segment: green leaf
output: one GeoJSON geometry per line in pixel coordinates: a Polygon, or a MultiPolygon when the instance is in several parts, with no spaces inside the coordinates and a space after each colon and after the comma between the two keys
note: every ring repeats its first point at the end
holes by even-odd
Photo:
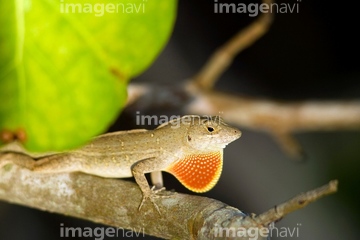
{"type": "Polygon", "coordinates": [[[29,150],[38,151],[61,150],[73,148],[85,143],[93,136],[101,133],[112,123],[124,106],[126,99],[126,89],[129,79],[145,70],[153,61],[168,40],[176,14],[176,0],[88,0],[84,1],[52,0],[18,0],[0,2],[0,130],[25,133],[26,137],[25,145],[29,150]]]}

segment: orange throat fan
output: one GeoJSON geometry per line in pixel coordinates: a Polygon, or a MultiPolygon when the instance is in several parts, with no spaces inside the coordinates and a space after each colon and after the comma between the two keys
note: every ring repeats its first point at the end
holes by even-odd
{"type": "Polygon", "coordinates": [[[204,192],[208,191],[215,186],[221,174],[222,168],[223,150],[204,154],[199,154],[189,155],[184,158],[177,161],[172,164],[165,170],[173,175],[187,188],[192,191],[197,192],[204,192]]]}

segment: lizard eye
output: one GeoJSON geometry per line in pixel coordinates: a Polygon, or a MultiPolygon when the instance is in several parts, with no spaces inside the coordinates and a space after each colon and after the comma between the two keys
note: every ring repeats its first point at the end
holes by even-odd
{"type": "Polygon", "coordinates": [[[209,132],[213,132],[214,130],[214,128],[212,127],[207,127],[207,129],[209,132]]]}

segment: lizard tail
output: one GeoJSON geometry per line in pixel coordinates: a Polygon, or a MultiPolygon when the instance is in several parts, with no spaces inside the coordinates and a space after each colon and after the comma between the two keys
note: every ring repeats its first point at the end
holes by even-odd
{"type": "Polygon", "coordinates": [[[0,156],[0,168],[2,168],[2,167],[10,164],[14,164],[18,166],[32,170],[34,167],[35,162],[31,157],[21,153],[9,152],[7,153],[1,153],[0,156]]]}
{"type": "Polygon", "coordinates": [[[41,158],[36,161],[33,168],[33,171],[37,172],[46,173],[56,173],[73,172],[80,171],[81,169],[82,159],[76,159],[75,161],[71,154],[67,153],[60,153],[41,158]]]}

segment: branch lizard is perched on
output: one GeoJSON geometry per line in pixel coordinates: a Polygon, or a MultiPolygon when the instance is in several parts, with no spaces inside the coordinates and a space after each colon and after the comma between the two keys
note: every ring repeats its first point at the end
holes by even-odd
{"type": "Polygon", "coordinates": [[[145,200],[149,198],[159,212],[153,200],[157,192],[151,189],[144,174],[153,172],[164,171],[171,173],[186,187],[195,192],[205,192],[211,189],[217,182],[222,171],[223,149],[226,145],[239,138],[242,134],[239,130],[224,123],[220,117],[202,117],[194,115],[189,115],[169,121],[152,130],[143,129],[117,132],[101,135],[95,138],[88,144],[78,149],[49,155],[41,156],[30,164],[22,164],[18,160],[16,164],[25,166],[37,172],[46,173],[81,172],[108,178],[117,178],[134,177],[143,194],[143,199],[138,209],[140,209],[145,200]]]}

